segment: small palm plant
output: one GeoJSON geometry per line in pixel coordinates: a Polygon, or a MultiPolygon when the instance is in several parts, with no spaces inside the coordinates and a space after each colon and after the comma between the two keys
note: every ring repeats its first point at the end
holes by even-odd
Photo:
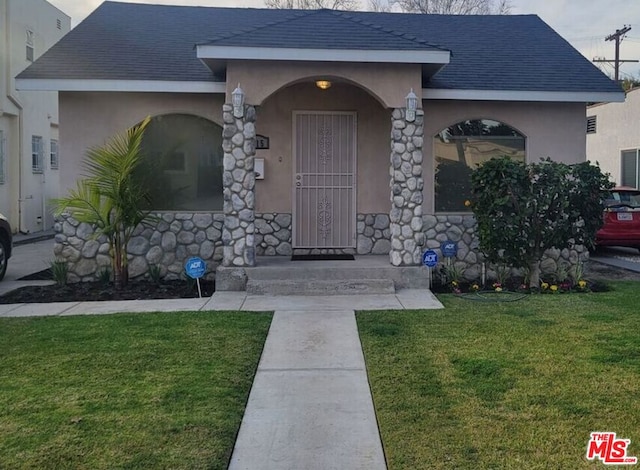
{"type": "Polygon", "coordinates": [[[88,223],[94,227],[94,238],[105,235],[108,241],[115,289],[119,289],[128,283],[128,269],[127,246],[136,227],[150,217],[149,211],[145,209],[149,204],[148,192],[135,181],[134,172],[142,160],[141,141],[151,118],[147,117],[144,121],[121,134],[115,136],[103,146],[91,148],[87,151],[85,165],[87,176],[77,182],[77,188],[70,190],[66,197],[53,200],[56,214],[68,213],[78,221],[88,223]]]}

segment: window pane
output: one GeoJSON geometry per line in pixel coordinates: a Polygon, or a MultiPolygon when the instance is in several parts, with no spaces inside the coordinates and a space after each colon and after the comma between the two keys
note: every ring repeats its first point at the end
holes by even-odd
{"type": "Polygon", "coordinates": [[[32,136],[32,173],[42,173],[43,167],[43,140],[41,136],[32,136]]]}
{"type": "Polygon", "coordinates": [[[194,116],[178,114],[153,117],[147,129],[142,143],[145,160],[137,176],[139,182],[147,188],[151,195],[151,208],[158,210],[174,210],[217,211],[222,210],[222,171],[223,167],[222,136],[222,128],[209,120],[194,116]]]}
{"type": "Polygon", "coordinates": [[[523,135],[509,126],[497,121],[489,120],[472,120],[461,122],[444,130],[435,136],[434,141],[435,169],[435,212],[470,212],[463,202],[471,198],[471,172],[480,164],[494,157],[508,156],[517,161],[525,162],[525,139],[523,135]]]}
{"type": "Polygon", "coordinates": [[[622,158],[621,179],[621,185],[630,187],[637,188],[637,178],[638,174],[637,159],[637,150],[631,150],[629,151],[622,151],[621,154],[622,158]]]}
{"type": "Polygon", "coordinates": [[[50,158],[50,167],[53,169],[58,169],[58,144],[57,140],[51,140],[50,147],[51,145],[50,158]]]}

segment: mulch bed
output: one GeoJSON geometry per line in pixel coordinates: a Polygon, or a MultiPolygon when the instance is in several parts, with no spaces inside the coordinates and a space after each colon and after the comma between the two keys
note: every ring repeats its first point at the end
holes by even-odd
{"type": "MultiPolygon", "coordinates": [[[[97,282],[69,284],[65,286],[52,285],[48,286],[31,286],[23,287],[0,296],[0,304],[23,303],[40,303],[74,301],[136,300],[151,299],[165,299],[198,298],[198,291],[195,281],[179,280],[181,281],[163,281],[159,283],[148,281],[131,281],[123,290],[115,290],[112,284],[97,282]]],[[[640,273],[597,263],[589,262],[584,277],[589,280],[591,291],[607,291],[606,281],[613,280],[629,280],[640,281],[640,273]]],[[[210,297],[215,291],[215,282],[201,280],[202,297],[210,297]]],[[[436,293],[452,293],[451,287],[441,285],[436,282],[431,290],[436,293]]],[[[505,290],[517,290],[522,280],[516,278],[509,280],[505,290]]],[[[51,279],[50,274],[44,271],[34,274],[32,279],[51,279]]],[[[465,292],[468,291],[469,284],[463,286],[465,292]]],[[[492,286],[486,286],[486,290],[492,290],[492,286]]]]}
{"type": "MultiPolygon", "coordinates": [[[[116,290],[111,283],[107,284],[99,282],[87,282],[70,284],[63,286],[54,285],[44,286],[31,286],[23,287],[0,296],[0,304],[27,303],[41,303],[79,301],[133,300],[154,299],[165,299],[198,298],[198,292],[196,281],[183,281],[177,280],[158,283],[150,281],[132,281],[120,290],[116,290]]],[[[214,291],[214,281],[207,281],[201,280],[200,284],[203,297],[210,297],[214,291]]]]}

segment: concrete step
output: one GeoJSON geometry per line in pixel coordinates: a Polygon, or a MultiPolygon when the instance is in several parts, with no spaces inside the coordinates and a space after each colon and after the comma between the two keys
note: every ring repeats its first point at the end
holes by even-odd
{"type": "Polygon", "coordinates": [[[368,267],[349,266],[348,262],[341,266],[318,263],[309,263],[305,265],[292,263],[285,268],[281,267],[271,267],[249,268],[246,269],[248,279],[257,280],[347,280],[372,279],[391,279],[398,269],[390,266],[382,268],[372,269],[368,267]]]}
{"type": "Polygon", "coordinates": [[[262,295],[344,295],[367,294],[395,294],[395,288],[394,281],[390,279],[336,279],[332,280],[316,279],[279,279],[275,280],[255,279],[248,279],[246,289],[247,294],[262,295]]]}

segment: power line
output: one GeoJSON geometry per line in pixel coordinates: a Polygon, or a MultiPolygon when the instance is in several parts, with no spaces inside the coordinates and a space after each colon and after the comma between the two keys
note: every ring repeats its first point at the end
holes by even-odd
{"type": "MultiPolygon", "coordinates": [[[[619,80],[619,69],[621,63],[630,62],[639,62],[638,60],[620,59],[620,44],[624,38],[626,33],[630,31],[631,29],[630,25],[626,25],[621,29],[616,30],[616,32],[605,37],[605,41],[615,41],[615,59],[613,59],[614,67],[614,77],[616,82],[620,81],[619,80]]],[[[609,63],[613,61],[610,59],[598,58],[594,58],[593,62],[604,62],[609,63]]]]}

